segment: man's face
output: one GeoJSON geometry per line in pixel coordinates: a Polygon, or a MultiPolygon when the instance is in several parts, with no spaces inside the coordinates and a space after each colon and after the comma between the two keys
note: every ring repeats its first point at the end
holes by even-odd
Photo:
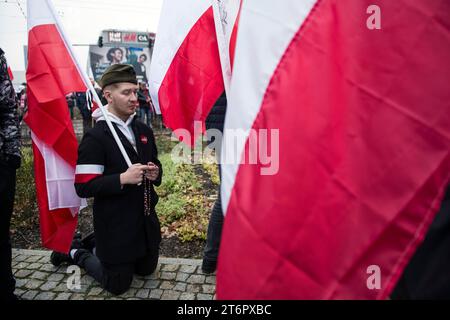
{"type": "Polygon", "coordinates": [[[144,63],[146,61],[146,57],[144,56],[140,56],[139,58],[139,62],[144,63]]]}
{"type": "Polygon", "coordinates": [[[124,83],[117,83],[116,85],[112,85],[105,88],[104,93],[105,97],[107,100],[111,111],[118,116],[124,120],[133,114],[134,114],[138,105],[137,93],[138,87],[137,85],[130,83],[122,82],[124,83]]]}
{"type": "Polygon", "coordinates": [[[120,62],[122,60],[123,56],[122,51],[120,50],[115,50],[113,56],[115,60],[120,62]]]}

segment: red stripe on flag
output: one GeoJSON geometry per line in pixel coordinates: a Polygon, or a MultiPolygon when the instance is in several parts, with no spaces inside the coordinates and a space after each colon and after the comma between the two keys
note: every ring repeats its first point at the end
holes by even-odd
{"type": "Polygon", "coordinates": [[[77,156],[77,142],[65,96],[71,92],[86,91],[86,88],[71,57],[68,52],[62,39],[55,25],[41,25],[33,28],[29,33],[29,62],[27,70],[28,98],[29,107],[25,120],[33,132],[44,142],[51,147],[65,160],[75,168],[77,156]]]}
{"type": "Polygon", "coordinates": [[[33,142],[34,163],[37,201],[39,207],[40,219],[41,237],[43,246],[52,250],[67,253],[70,249],[73,235],[75,232],[77,224],[77,215],[73,216],[72,215],[69,209],[65,209],[49,210],[47,192],[44,160],[37,146],[33,142]]]}
{"type": "Polygon", "coordinates": [[[92,113],[97,109],[99,108],[98,104],[94,101],[92,103],[91,113],[92,113]]]}
{"type": "Polygon", "coordinates": [[[159,102],[165,125],[173,130],[181,128],[187,129],[191,134],[190,144],[194,144],[194,121],[204,122],[213,105],[224,90],[223,80],[213,17],[213,11],[211,6],[194,25],[178,50],[161,84],[158,94],[159,102]]]}
{"type": "Polygon", "coordinates": [[[37,103],[35,96],[35,88],[32,86],[28,86],[28,101],[29,109],[24,119],[35,134],[43,141],[50,146],[68,163],[74,167],[76,166],[78,145],[71,120],[66,99],[62,98],[53,100],[43,103],[37,103]]]}
{"type": "Polygon", "coordinates": [[[86,183],[97,177],[101,176],[101,174],[76,174],[75,177],[75,183],[86,183]]]}
{"type": "Polygon", "coordinates": [[[7,68],[8,74],[9,76],[11,81],[15,79],[14,78],[12,71],[10,67],[7,68]]]}
{"type": "Polygon", "coordinates": [[[443,190],[449,182],[450,162],[450,115],[449,111],[450,37],[442,22],[448,21],[449,3],[445,1],[417,1],[410,6],[394,1],[378,1],[383,13],[385,30],[371,31],[361,24],[361,15],[372,1],[350,1],[324,0],[311,14],[286,51],[266,91],[254,128],[280,129],[279,173],[273,176],[260,176],[262,165],[241,165],[236,177],[227,212],[222,238],[217,277],[218,299],[384,299],[388,296],[406,263],[422,239],[439,206],[443,190]],[[381,290],[370,290],[367,285],[368,278],[367,267],[377,265],[381,271],[381,290]]]}
{"type": "Polygon", "coordinates": [[[55,25],[51,24],[47,25],[41,25],[33,27],[29,32],[29,46],[28,51],[29,61],[27,69],[27,78],[28,86],[32,86],[38,101],[45,102],[63,97],[68,93],[86,91],[86,86],[83,81],[70,54],[69,53],[59,32],[55,25]]]}

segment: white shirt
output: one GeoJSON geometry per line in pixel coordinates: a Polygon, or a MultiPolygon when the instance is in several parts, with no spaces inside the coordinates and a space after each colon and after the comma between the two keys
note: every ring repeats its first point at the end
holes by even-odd
{"type": "MultiPolygon", "coordinates": [[[[121,119],[112,113],[108,111],[107,112],[108,116],[111,122],[116,123],[118,127],[124,135],[128,140],[135,150],[137,152],[136,142],[135,138],[134,133],[131,127],[131,123],[136,114],[137,113],[135,113],[128,118],[125,122],[121,119]]],[[[93,112],[92,117],[97,121],[106,121],[100,109],[100,107],[93,112]]],[[[106,104],[105,109],[108,110],[107,106],[106,104]]]]}

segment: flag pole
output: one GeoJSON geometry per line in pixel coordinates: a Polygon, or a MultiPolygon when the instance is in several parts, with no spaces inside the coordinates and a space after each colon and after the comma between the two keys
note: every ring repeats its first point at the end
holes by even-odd
{"type": "Polygon", "coordinates": [[[115,140],[129,168],[132,164],[131,161],[122,144],[111,122],[106,110],[101,101],[96,91],[90,81],[88,77],[86,72],[82,69],[74,51],[71,43],[68,37],[58,16],[51,0],[46,0],[51,10],[52,14],[55,19],[57,27],[64,40],[64,42],[68,50],[71,55],[81,77],[91,93],[95,101],[98,105],[115,140]]]}
{"type": "Polygon", "coordinates": [[[227,98],[229,95],[231,74],[231,65],[227,43],[225,36],[225,30],[222,24],[219,5],[219,1],[215,0],[210,0],[213,8],[214,21],[218,46],[219,55],[222,69],[222,74],[224,83],[224,87],[227,98]]]}

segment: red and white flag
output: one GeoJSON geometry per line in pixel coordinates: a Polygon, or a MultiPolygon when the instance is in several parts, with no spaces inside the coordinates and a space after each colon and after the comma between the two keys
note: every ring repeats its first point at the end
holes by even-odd
{"type": "Polygon", "coordinates": [[[26,72],[28,101],[29,107],[25,120],[32,132],[37,196],[40,215],[41,235],[43,245],[50,249],[68,253],[77,224],[77,213],[83,202],[76,194],[74,186],[74,180],[78,145],[72,124],[66,99],[66,93],[85,91],[87,87],[83,81],[74,59],[69,50],[70,44],[66,38],[50,0],[33,0],[28,2],[28,67],[26,72]]]}
{"type": "Polygon", "coordinates": [[[421,241],[440,204],[441,197],[450,179],[450,2],[441,0],[418,0],[413,2],[378,0],[244,0],[241,11],[222,153],[222,202],[226,214],[217,271],[217,296],[219,299],[385,299],[389,295],[407,263],[421,241]],[[244,160],[252,157],[250,130],[270,132],[260,136],[259,144],[270,156],[269,161],[258,161],[256,165],[242,161],[230,164],[226,152],[235,136],[227,130],[239,129],[248,134],[240,137],[238,157],[244,160]],[[261,137],[271,136],[266,145],[261,137]]]}
{"type": "Polygon", "coordinates": [[[203,123],[212,107],[224,90],[221,66],[215,29],[213,10],[210,1],[204,0],[165,0],[163,4],[151,63],[149,87],[152,99],[158,113],[162,113],[165,125],[173,130],[180,129],[188,130],[191,137],[189,143],[193,144],[199,133],[205,129],[195,130],[195,121],[203,123]]]}

